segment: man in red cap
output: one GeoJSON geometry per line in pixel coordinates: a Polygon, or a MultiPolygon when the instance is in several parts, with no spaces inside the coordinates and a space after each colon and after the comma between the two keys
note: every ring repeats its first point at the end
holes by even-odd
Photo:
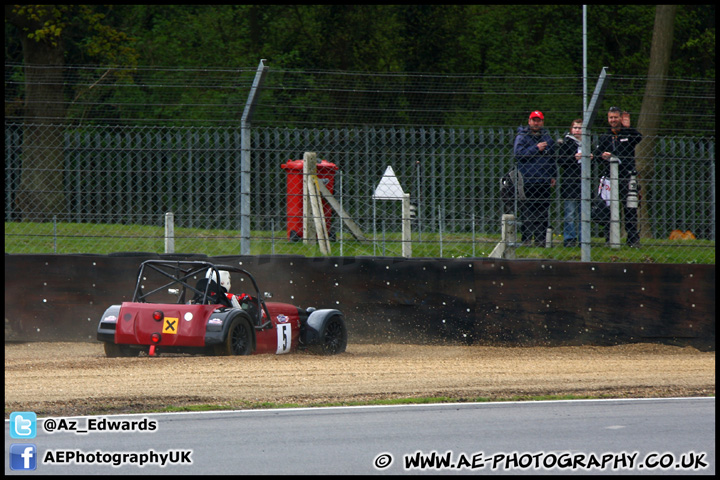
{"type": "Polygon", "coordinates": [[[544,114],[537,109],[529,115],[528,126],[519,127],[514,143],[514,154],[519,172],[522,176],[525,200],[519,203],[518,207],[520,219],[520,229],[524,245],[531,245],[534,238],[535,246],[544,246],[545,236],[549,224],[548,220],[551,193],[556,181],[557,169],[555,158],[553,154],[554,142],[544,127],[544,114]]]}

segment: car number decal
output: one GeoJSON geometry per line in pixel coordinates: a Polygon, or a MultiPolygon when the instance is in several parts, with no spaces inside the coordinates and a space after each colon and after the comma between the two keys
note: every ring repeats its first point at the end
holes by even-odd
{"type": "Polygon", "coordinates": [[[165,317],[163,327],[162,334],[177,334],[178,322],[178,318],[169,317],[165,317]]]}
{"type": "Polygon", "coordinates": [[[284,354],[289,352],[291,347],[292,333],[292,329],[291,324],[287,323],[277,324],[277,347],[276,354],[284,354]]]}

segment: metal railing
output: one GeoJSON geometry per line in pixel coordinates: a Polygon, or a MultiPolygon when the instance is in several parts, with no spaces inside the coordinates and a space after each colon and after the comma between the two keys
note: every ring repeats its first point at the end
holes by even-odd
{"type": "MultiPolygon", "coordinates": [[[[501,178],[514,164],[511,145],[515,134],[511,129],[376,128],[316,129],[289,129],[257,127],[252,130],[251,213],[252,243],[271,241],[275,253],[296,252],[299,247],[288,242],[286,229],[288,218],[287,172],[280,167],[289,160],[300,159],[308,146],[339,169],[332,177],[334,194],[361,229],[372,235],[384,255],[400,255],[387,245],[401,226],[400,202],[373,200],[372,195],[388,165],[392,167],[398,182],[418,208],[413,224],[414,242],[466,245],[446,251],[454,255],[478,256],[499,238],[503,205],[499,193],[501,178]]],[[[107,224],[97,251],[145,250],[146,241],[155,235],[161,240],[165,212],[174,212],[176,235],[187,235],[182,249],[213,253],[213,243],[234,242],[239,232],[239,176],[240,128],[222,127],[173,127],[97,126],[81,128],[67,126],[57,139],[64,161],[61,174],[65,203],[52,215],[56,224],[107,224]],[[157,234],[138,233],[137,226],[159,229],[157,234]]],[[[714,249],[715,222],[714,142],[695,138],[659,137],[652,175],[642,180],[642,202],[646,202],[651,235],[644,244],[687,249],[688,242],[666,244],[673,230],[688,231],[714,249]]],[[[20,187],[23,125],[6,125],[5,213],[7,246],[18,252],[48,252],[48,218],[43,212],[18,211],[16,201],[20,187]]],[[[563,203],[559,195],[563,176],[558,177],[559,188],[553,192],[549,224],[561,246],[563,203]]],[[[93,253],[92,243],[69,242],[67,234],[56,235],[53,241],[59,253],[77,253],[71,244],[84,245],[82,252],[93,253]]],[[[330,229],[339,234],[343,226],[334,212],[330,229]]],[[[600,225],[593,223],[593,237],[601,236],[600,225]]],[[[601,177],[602,165],[596,164],[594,179],[601,177]]]]}
{"type": "MultiPolygon", "coordinates": [[[[79,88],[89,81],[99,101],[67,104],[67,122],[52,118],[25,118],[16,107],[25,90],[18,65],[6,65],[6,105],[13,105],[5,119],[5,253],[105,253],[123,251],[165,252],[165,217],[172,212],[175,251],[220,255],[248,253],[321,255],[316,243],[296,240],[290,232],[292,191],[287,191],[290,172],[281,166],[310,152],[333,165],[333,172],[318,175],[368,240],[356,240],[334,209],[327,209],[332,255],[403,255],[403,202],[373,198],[373,193],[390,166],[403,193],[409,194],[415,215],[410,225],[413,257],[487,257],[501,240],[502,214],[518,214],[516,201],[509,212],[500,192],[502,178],[517,164],[513,149],[518,124],[526,124],[528,112],[550,103],[545,128],[553,139],[562,139],[573,119],[581,116],[577,77],[480,77],[469,75],[372,74],[345,72],[293,72],[272,70],[261,63],[257,69],[142,69],[125,71],[113,83],[104,68],[69,67],[64,88],[79,88]],[[169,95],[163,77],[193,77],[193,82],[174,81],[172,92],[183,91],[189,99],[209,85],[216,94],[203,103],[184,102],[181,95],[169,95]],[[106,80],[92,83],[94,75],[106,80]]],[[[609,248],[605,245],[606,221],[594,217],[591,226],[592,261],[685,262],[714,263],[715,231],[715,190],[714,81],[669,80],[665,105],[678,114],[662,118],[641,160],[639,224],[642,234],[641,249],[609,248]]],[[[581,260],[578,247],[563,248],[565,203],[560,192],[567,181],[561,168],[550,197],[549,217],[538,219],[552,229],[551,245],[518,245],[516,257],[581,260]]],[[[612,78],[604,94],[606,99],[619,98],[631,109],[640,107],[642,78],[612,78]]],[[[608,165],[594,158],[588,184],[593,196],[608,165]]],[[[594,144],[607,127],[600,119],[589,133],[594,144]]],[[[520,228],[534,219],[518,217],[520,228]]]]}

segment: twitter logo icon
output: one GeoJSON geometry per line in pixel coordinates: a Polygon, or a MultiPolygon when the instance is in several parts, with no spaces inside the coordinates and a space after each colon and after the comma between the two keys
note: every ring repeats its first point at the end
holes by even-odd
{"type": "Polygon", "coordinates": [[[35,412],[13,412],[10,416],[10,434],[12,438],[21,439],[30,439],[36,437],[36,430],[37,418],[35,412]]]}

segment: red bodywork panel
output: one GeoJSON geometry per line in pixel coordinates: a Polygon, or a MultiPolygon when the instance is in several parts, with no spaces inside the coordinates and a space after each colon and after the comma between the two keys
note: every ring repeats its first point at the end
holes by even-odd
{"type": "Polygon", "coordinates": [[[158,304],[123,302],[118,316],[115,335],[115,343],[122,344],[149,345],[153,343],[150,336],[154,333],[159,333],[163,336],[161,342],[157,345],[168,346],[188,346],[201,347],[205,345],[205,336],[207,320],[217,306],[207,305],[158,304]],[[153,320],[153,311],[163,311],[164,317],[162,321],[153,320]]]}
{"type": "MultiPolygon", "coordinates": [[[[267,302],[266,305],[271,318],[272,328],[260,330],[256,330],[256,349],[254,353],[265,353],[284,354],[297,349],[299,341],[300,329],[300,320],[297,308],[291,305],[280,303],[267,302]]],[[[263,323],[266,319],[263,315],[263,323]]]]}
{"type": "MultiPolygon", "coordinates": [[[[117,320],[115,334],[115,343],[131,345],[152,345],[151,336],[155,333],[161,333],[161,341],[154,345],[180,347],[204,347],[208,320],[214,311],[221,307],[220,305],[168,304],[123,302],[117,320]],[[153,318],[153,313],[157,311],[163,312],[164,320],[158,321],[153,318]]],[[[255,354],[271,353],[276,354],[288,353],[298,348],[300,334],[300,319],[297,307],[288,304],[270,302],[266,303],[272,324],[270,328],[255,330],[256,342],[255,354]]],[[[263,311],[263,324],[268,321],[263,311]]]]}

